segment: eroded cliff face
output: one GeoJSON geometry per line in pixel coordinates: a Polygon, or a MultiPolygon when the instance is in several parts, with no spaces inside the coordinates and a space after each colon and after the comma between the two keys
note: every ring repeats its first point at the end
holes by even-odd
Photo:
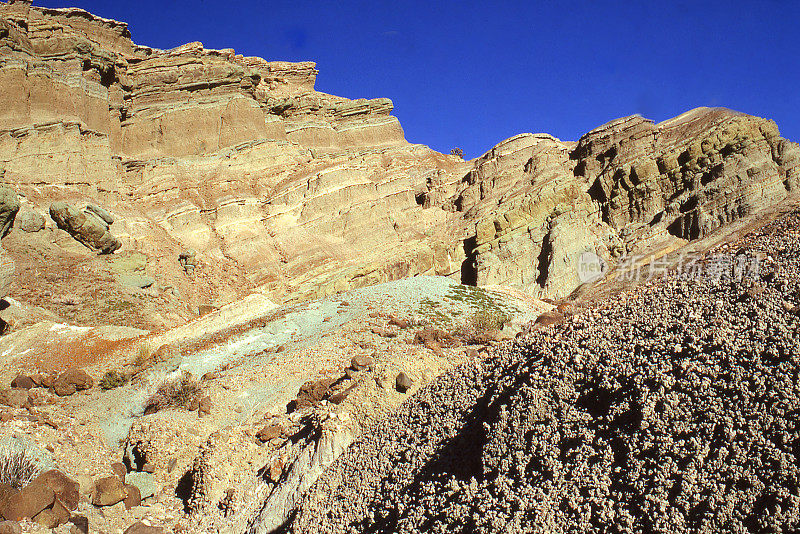
{"type": "MultiPolygon", "coordinates": [[[[259,290],[277,301],[301,300],[417,274],[445,275],[473,284],[507,284],[541,297],[562,298],[580,285],[575,264],[580,253],[589,249],[613,263],[621,255],[701,238],[724,224],[780,202],[799,187],[798,146],[781,138],[773,122],[720,109],[699,109],[658,125],[637,116],[613,121],[568,144],[546,134],[522,134],[501,143],[469,163],[408,142],[387,98],[349,100],[315,91],[316,64],[269,61],[190,43],[166,52],[134,44],[125,23],[104,19],[78,9],[44,9],[21,3],[0,5],[0,180],[22,194],[23,211],[46,214],[53,201],[100,204],[114,214],[113,234],[124,244],[116,255],[140,254],[134,263],[156,279],[137,305],[150,306],[159,319],[144,326],[171,326],[193,316],[201,304],[223,304],[259,290]],[[194,248],[198,267],[187,274],[178,263],[180,252],[194,248]]],[[[42,267],[32,260],[31,249],[40,257],[81,264],[87,284],[105,288],[121,267],[78,248],[62,259],[66,241],[49,218],[45,230],[10,238],[8,246],[22,272],[17,292],[42,267]]],[[[58,279],[51,300],[59,298],[58,279]]]]}
{"type": "Polygon", "coordinates": [[[475,169],[467,175],[456,205],[477,222],[472,255],[475,261],[474,281],[480,284],[507,284],[521,286],[538,295],[553,298],[564,297],[581,284],[576,263],[582,251],[590,251],[604,258],[612,266],[625,254],[646,255],[677,248],[692,240],[700,239],[733,221],[757,214],[796,195],[800,173],[800,152],[797,144],[781,138],[774,122],[724,109],[699,108],[659,124],[637,116],[615,120],[587,133],[574,146],[543,136],[519,136],[502,143],[476,161],[475,169]]]}
{"type": "MultiPolygon", "coordinates": [[[[176,288],[189,306],[178,314],[184,316],[203,302],[219,305],[259,288],[277,300],[300,299],[420,273],[451,275],[459,272],[463,258],[461,235],[449,238],[447,211],[422,209],[416,196],[443,176],[458,176],[467,165],[459,159],[407,143],[388,98],[350,100],[314,91],[316,64],[277,62],[238,55],[232,50],[207,50],[195,42],[165,52],[133,44],[125,23],[103,19],[77,9],[53,10],[0,2],[0,177],[24,196],[25,209],[46,213],[51,201],[96,202],[114,212],[117,220],[113,229],[124,244],[123,250],[135,250],[148,255],[148,268],[162,287],[176,288]],[[176,266],[179,252],[195,248],[200,266],[194,279],[187,279],[179,269],[165,268],[157,258],[170,258],[176,266]]],[[[41,236],[32,234],[25,241],[34,241],[41,236]]]]}

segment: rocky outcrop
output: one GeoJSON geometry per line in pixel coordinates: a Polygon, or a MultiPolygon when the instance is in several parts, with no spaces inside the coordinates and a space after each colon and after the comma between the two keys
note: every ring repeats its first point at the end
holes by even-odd
{"type": "Polygon", "coordinates": [[[582,252],[589,251],[612,263],[623,254],[649,254],[661,247],[678,247],[688,241],[704,237],[717,228],[775,205],[796,192],[800,158],[799,146],[780,137],[774,122],[722,109],[698,108],[659,125],[637,115],[612,121],[586,134],[573,146],[548,137],[523,135],[507,140],[476,161],[474,170],[467,174],[455,202],[456,208],[477,219],[474,240],[467,240],[473,264],[467,264],[468,281],[480,284],[510,284],[545,297],[563,297],[580,285],[577,262],[582,252]]]}
{"type": "MultiPolygon", "coordinates": [[[[20,204],[17,193],[8,188],[0,186],[0,238],[5,237],[11,231],[17,214],[20,208],[20,204]]],[[[0,246],[0,299],[7,296],[12,282],[15,269],[15,265],[11,256],[0,246]]]]}
{"type": "MultiPolygon", "coordinates": [[[[615,120],[588,133],[575,144],[544,134],[521,134],[502,142],[470,162],[407,143],[388,97],[350,100],[316,91],[316,65],[245,57],[230,49],[210,50],[195,41],[166,51],[135,45],[126,25],[78,10],[44,9],[16,3],[0,5],[0,178],[26,196],[26,211],[44,211],[55,202],[80,200],[114,213],[114,237],[99,230],[111,223],[89,207],[78,214],[62,209],[61,224],[91,248],[109,253],[120,246],[146,254],[153,284],[133,283],[136,290],[172,289],[154,308],[172,310],[168,324],[211,301],[218,307],[258,290],[278,302],[303,300],[418,274],[444,275],[472,284],[509,284],[538,297],[560,298],[583,283],[576,272],[579,255],[589,250],[612,266],[626,254],[674,248],[781,201],[800,187],[797,145],[781,138],[772,122],[720,109],[701,108],[659,125],[638,116],[615,120]],[[190,249],[196,252],[190,262],[173,258],[190,249]]],[[[33,232],[32,242],[48,243],[44,232],[33,232]]]]}
{"type": "Polygon", "coordinates": [[[121,248],[122,243],[110,233],[108,223],[93,211],[88,209],[82,211],[64,202],[55,202],[50,207],[50,216],[55,222],[59,229],[66,231],[77,240],[89,248],[98,251],[102,254],[110,254],[121,248]]]}

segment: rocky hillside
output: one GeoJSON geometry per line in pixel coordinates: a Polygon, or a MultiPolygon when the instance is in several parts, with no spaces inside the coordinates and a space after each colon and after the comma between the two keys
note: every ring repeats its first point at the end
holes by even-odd
{"type": "Polygon", "coordinates": [[[201,306],[219,306],[258,290],[277,302],[302,300],[417,274],[445,275],[470,284],[506,284],[543,298],[562,298],[581,284],[574,270],[577,254],[590,249],[613,265],[621,255],[660,253],[699,239],[734,220],[751,217],[781,202],[799,186],[798,146],[781,138],[774,122],[721,109],[700,108],[658,125],[638,116],[611,121],[570,144],[543,134],[523,134],[502,142],[477,159],[466,162],[407,142],[387,98],[349,100],[315,91],[315,64],[269,61],[191,43],[165,51],[135,44],[125,23],[104,19],[78,9],[44,9],[17,2],[0,6],[0,180],[22,195],[21,219],[32,222],[7,238],[6,247],[17,263],[19,278],[12,293],[73,322],[131,324],[149,329],[175,326],[196,315],[201,306]],[[95,237],[75,247],[68,235],[84,224],[78,214],[60,223],[48,213],[58,200],[79,211],[91,203],[110,216],[95,237]],[[92,250],[111,250],[99,242],[105,231],[120,244],[114,256],[95,257],[92,250]],[[28,289],[43,274],[52,288],[47,295],[28,289]],[[100,322],[86,301],[101,302],[104,312],[100,322]]]}
{"type": "Polygon", "coordinates": [[[292,531],[300,533],[601,532],[796,532],[800,525],[798,396],[800,305],[800,211],[729,247],[725,245],[704,259],[704,275],[680,274],[619,295],[590,312],[573,315],[563,324],[535,332],[476,364],[461,366],[441,377],[368,432],[311,488],[292,531]]]}
{"type": "Polygon", "coordinates": [[[422,531],[566,530],[574,524],[586,531],[626,530],[759,532],[797,529],[796,393],[785,379],[797,376],[797,215],[786,216],[800,201],[800,146],[780,137],[774,122],[721,108],[698,108],[659,124],[638,116],[614,120],[569,143],[545,134],[520,134],[468,161],[407,142],[388,98],[349,100],[315,90],[316,64],[271,61],[190,43],[167,51],[134,44],[127,25],[76,9],[45,9],[18,1],[0,5],[0,468],[26,464],[27,469],[0,471],[0,530],[36,532],[51,528],[127,532],[422,531]],[[677,279],[632,289],[627,269],[648,264],[667,268],[752,233],[743,250],[768,256],[772,271],[749,281],[687,284],[677,279]],[[583,257],[595,258],[605,277],[587,282],[583,257]],[[741,461],[751,450],[761,459],[749,466],[741,461]],[[777,219],[766,237],[753,231],[777,219]],[[537,502],[534,513],[518,503],[537,502]]]}

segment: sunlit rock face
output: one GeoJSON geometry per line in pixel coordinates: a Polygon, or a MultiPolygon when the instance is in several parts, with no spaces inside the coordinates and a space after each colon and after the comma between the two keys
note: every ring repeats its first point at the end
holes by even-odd
{"type": "Polygon", "coordinates": [[[610,261],[632,251],[643,255],[665,245],[673,248],[690,240],[702,238],[722,226],[775,205],[796,193],[800,176],[800,152],[797,144],[781,138],[774,122],[724,109],[699,108],[659,124],[637,116],[614,120],[584,135],[576,144],[561,143],[546,136],[519,136],[505,141],[477,160],[474,169],[466,177],[456,204],[468,215],[476,218],[473,279],[480,284],[502,283],[522,286],[541,296],[562,297],[580,285],[575,264],[582,251],[590,251],[610,261]]]}
{"type": "MultiPolygon", "coordinates": [[[[160,287],[175,287],[185,301],[225,303],[258,289],[277,301],[304,299],[417,274],[444,274],[468,283],[512,285],[540,297],[560,298],[579,286],[575,259],[587,249],[610,261],[631,250],[643,250],[666,239],[689,240],[700,238],[731,221],[777,203],[800,186],[797,145],[781,138],[773,122],[720,109],[697,109],[659,125],[636,116],[613,121],[568,144],[546,134],[522,134],[502,142],[477,159],[468,162],[407,142],[388,98],[351,100],[315,91],[316,65],[244,57],[231,50],[208,50],[197,42],[166,51],[135,45],[125,23],[104,19],[78,9],[43,9],[16,2],[0,6],[0,178],[24,197],[26,208],[45,213],[53,201],[102,205],[115,215],[114,234],[126,249],[144,253],[160,287]],[[206,288],[201,296],[178,264],[178,253],[191,248],[197,252],[197,273],[206,288]]],[[[21,254],[11,242],[9,253],[21,254]]]]}

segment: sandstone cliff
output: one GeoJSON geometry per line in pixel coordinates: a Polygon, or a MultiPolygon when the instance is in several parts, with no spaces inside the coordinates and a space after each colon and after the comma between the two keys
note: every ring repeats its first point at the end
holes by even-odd
{"type": "Polygon", "coordinates": [[[538,297],[561,298],[579,286],[574,262],[582,251],[591,250],[612,263],[626,252],[674,248],[781,201],[799,187],[798,146],[781,138],[773,122],[720,109],[699,108],[660,125],[636,116],[612,121],[570,144],[544,134],[524,134],[508,139],[471,162],[407,142],[388,98],[350,100],[315,91],[316,64],[269,61],[191,43],[166,51],[135,45],[125,23],[100,18],[79,9],[43,9],[23,3],[0,4],[0,180],[22,195],[23,213],[46,214],[54,201],[105,206],[114,216],[113,234],[123,245],[113,257],[99,257],[72,242],[49,218],[43,231],[8,236],[8,249],[19,265],[16,294],[73,320],[96,321],[71,295],[85,290],[105,303],[105,322],[132,321],[125,308],[136,309],[134,323],[150,328],[176,325],[195,315],[200,305],[222,305],[257,290],[280,302],[304,299],[418,274],[445,275],[471,284],[511,284],[538,297]],[[56,265],[67,265],[71,276],[51,275],[49,296],[30,290],[41,271],[56,265]],[[156,281],[144,289],[121,290],[120,280],[130,280],[131,270],[156,281]],[[180,253],[195,250],[197,267],[187,273],[179,262],[180,253]]]}

